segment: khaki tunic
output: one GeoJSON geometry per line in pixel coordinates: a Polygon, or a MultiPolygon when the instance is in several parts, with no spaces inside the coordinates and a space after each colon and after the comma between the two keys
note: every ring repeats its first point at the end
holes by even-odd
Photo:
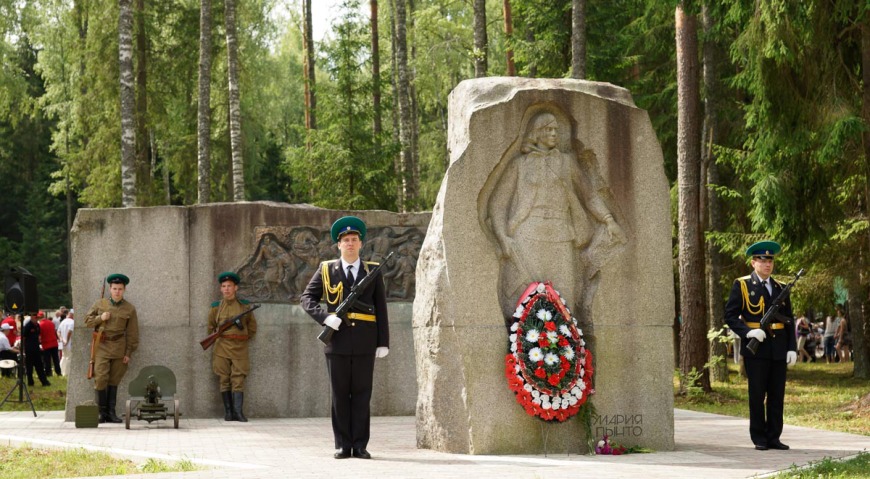
{"type": "Polygon", "coordinates": [[[125,299],[116,304],[109,298],[102,298],[95,303],[85,317],[85,327],[96,328],[104,332],[95,356],[95,388],[99,390],[105,389],[107,384],[115,386],[119,384],[126,370],[127,365],[122,362],[124,357],[131,357],[133,352],[138,348],[139,342],[138,316],[135,307],[125,299]],[[110,318],[107,322],[102,320],[101,315],[105,312],[110,312],[110,318]]]}
{"type": "MultiPolygon", "coordinates": [[[[240,320],[244,328],[240,330],[234,325],[227,329],[220,335],[215,343],[213,353],[213,370],[219,377],[220,391],[244,391],[244,381],[250,370],[248,347],[249,342],[256,335],[257,323],[253,313],[249,313],[240,320]]],[[[228,301],[223,300],[213,303],[209,313],[208,322],[208,334],[214,333],[222,322],[235,316],[250,308],[248,301],[235,299],[228,301]]]]}

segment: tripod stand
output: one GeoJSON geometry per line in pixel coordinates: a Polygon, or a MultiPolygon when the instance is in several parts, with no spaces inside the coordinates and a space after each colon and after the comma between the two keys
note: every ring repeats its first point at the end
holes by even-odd
{"type": "Polygon", "coordinates": [[[0,402],[0,409],[8,401],[13,392],[17,389],[19,390],[18,400],[12,400],[9,402],[17,402],[21,403],[25,402],[24,396],[28,402],[35,417],[38,417],[27,387],[27,383],[24,381],[26,356],[22,344],[18,357],[18,363],[16,368],[17,376],[16,383],[7,394],[2,402],[0,402]]]}

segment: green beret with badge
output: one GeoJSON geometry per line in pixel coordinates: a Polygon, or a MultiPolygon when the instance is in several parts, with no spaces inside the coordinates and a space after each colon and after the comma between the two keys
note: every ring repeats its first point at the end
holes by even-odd
{"type": "Polygon", "coordinates": [[[764,259],[772,259],[781,252],[781,247],[776,241],[761,241],[753,244],[747,249],[746,254],[747,256],[756,257],[760,257],[764,259]]]}
{"type": "Polygon", "coordinates": [[[360,236],[360,241],[364,241],[366,233],[366,225],[360,218],[353,216],[345,216],[335,221],[331,228],[331,236],[334,242],[338,242],[341,237],[345,234],[352,233],[356,233],[360,236]]]}

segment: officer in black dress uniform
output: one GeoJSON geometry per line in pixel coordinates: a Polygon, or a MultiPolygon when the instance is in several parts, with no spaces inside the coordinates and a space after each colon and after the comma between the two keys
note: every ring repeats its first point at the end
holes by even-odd
{"type": "Polygon", "coordinates": [[[366,233],[366,225],[358,217],[348,216],[337,220],[331,227],[331,235],[341,254],[341,259],[322,262],[302,295],[301,306],[320,324],[335,329],[331,342],[324,349],[332,393],[332,423],[336,450],[333,457],[343,459],[351,456],[366,459],[372,458],[366,449],[370,435],[370,402],[372,391],[374,359],[385,357],[389,352],[389,335],[385,288],[383,278],[377,278],[363,291],[351,312],[347,314],[348,324],[332,313],[349,293],[353,284],[359,281],[376,267],[377,263],[361,261],[359,255],[366,233]],[[321,300],[326,301],[326,310],[320,304],[321,300]]]}
{"type": "Polygon", "coordinates": [[[760,328],[760,322],[768,307],[783,290],[783,285],[771,277],[775,257],[782,247],[774,241],[763,241],[751,245],[745,253],[751,257],[753,272],[734,281],[725,309],[725,320],[731,330],[741,337],[741,351],[744,361],[748,384],[750,419],[750,437],[757,450],[779,449],[786,450],[790,448],[780,441],[783,425],[783,409],[787,367],[792,367],[797,361],[794,321],[790,299],[786,299],[779,313],[788,318],[786,322],[774,322],[768,332],[760,328]],[[752,338],[761,342],[755,355],[748,349],[747,345],[752,338]]]}

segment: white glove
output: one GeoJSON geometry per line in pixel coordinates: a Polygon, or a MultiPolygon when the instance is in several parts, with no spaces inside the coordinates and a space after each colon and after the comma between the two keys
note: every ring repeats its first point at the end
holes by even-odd
{"type": "Polygon", "coordinates": [[[382,358],[386,357],[389,353],[389,348],[387,347],[377,347],[376,351],[375,352],[375,357],[378,358],[382,358]]]}
{"type": "Polygon", "coordinates": [[[786,359],[787,367],[791,368],[792,367],[796,364],[797,360],[797,353],[794,351],[788,351],[786,357],[786,359]]]}
{"type": "Polygon", "coordinates": [[[749,339],[753,339],[753,338],[760,342],[763,342],[766,338],[766,333],[761,329],[753,329],[747,333],[746,336],[749,339]]]}
{"type": "Polygon", "coordinates": [[[342,322],[342,321],[337,315],[331,314],[325,319],[323,324],[337,331],[342,322]]]}

